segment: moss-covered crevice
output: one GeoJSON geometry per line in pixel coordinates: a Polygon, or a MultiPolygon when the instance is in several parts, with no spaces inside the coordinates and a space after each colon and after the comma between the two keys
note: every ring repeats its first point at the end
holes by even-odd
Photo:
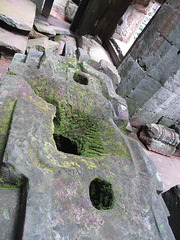
{"type": "Polygon", "coordinates": [[[130,156],[130,153],[128,148],[123,138],[119,135],[117,135],[117,131],[116,129],[112,127],[111,123],[106,121],[102,121],[101,124],[101,136],[103,140],[105,151],[106,154],[110,154],[112,156],[117,156],[121,158],[125,158],[130,156]]]}
{"type": "MultiPolygon", "coordinates": [[[[42,98],[47,102],[55,106],[56,108],[56,114],[54,120],[53,119],[54,125],[54,137],[56,141],[57,148],[62,149],[58,142],[61,137],[68,139],[73,144],[77,146],[77,155],[86,156],[86,157],[101,156],[104,152],[104,148],[102,140],[100,134],[100,126],[98,121],[95,117],[88,114],[74,107],[66,100],[57,93],[53,88],[53,86],[48,85],[45,79],[41,78],[26,80],[31,86],[37,95],[42,98]]],[[[78,94],[75,98],[77,97],[76,101],[78,106],[80,100],[84,104],[82,100],[78,99],[78,94]]],[[[84,95],[81,97],[85,97],[84,95]]]]}
{"type": "Polygon", "coordinates": [[[73,76],[74,81],[75,81],[80,84],[84,85],[88,85],[88,78],[84,75],[81,73],[75,72],[73,76]]]}
{"type": "Polygon", "coordinates": [[[128,121],[126,121],[122,123],[119,127],[122,132],[126,135],[129,136],[131,133],[131,131],[126,128],[128,123],[128,121]]]}
{"type": "Polygon", "coordinates": [[[113,192],[111,183],[108,182],[104,180],[99,178],[95,178],[90,184],[89,189],[90,201],[91,199],[92,204],[96,209],[101,210],[108,210],[113,208],[114,198],[114,194],[113,192]]]}
{"type": "Polygon", "coordinates": [[[61,104],[61,107],[56,107],[57,111],[58,111],[55,118],[54,119],[54,133],[56,137],[57,138],[61,136],[64,138],[69,139],[77,148],[77,155],[85,156],[88,157],[99,156],[103,154],[104,153],[104,149],[102,140],[100,136],[100,129],[98,121],[92,116],[91,116],[76,109],[75,109],[70,105],[62,106],[61,104]]]}

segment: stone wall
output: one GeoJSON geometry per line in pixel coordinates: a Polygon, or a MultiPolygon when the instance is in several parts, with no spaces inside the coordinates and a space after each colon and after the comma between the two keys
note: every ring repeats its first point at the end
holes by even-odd
{"type": "Polygon", "coordinates": [[[179,98],[180,90],[179,91],[180,83],[180,36],[179,38],[180,30],[180,3],[175,0],[171,0],[164,3],[157,13],[140,36],[124,59],[118,70],[121,77],[121,82],[118,87],[117,93],[127,99],[132,125],[139,125],[147,123],[158,122],[162,123],[165,125],[169,126],[173,124],[179,124],[180,114],[179,98]]]}

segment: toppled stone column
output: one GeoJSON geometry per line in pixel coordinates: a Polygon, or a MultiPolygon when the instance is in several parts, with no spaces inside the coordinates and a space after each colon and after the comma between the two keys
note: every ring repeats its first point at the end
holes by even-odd
{"type": "Polygon", "coordinates": [[[144,144],[147,148],[149,150],[159,153],[163,155],[169,156],[173,155],[176,149],[176,147],[179,143],[179,135],[173,129],[169,129],[159,124],[146,124],[146,125],[142,127],[142,130],[139,135],[139,138],[144,144]]]}

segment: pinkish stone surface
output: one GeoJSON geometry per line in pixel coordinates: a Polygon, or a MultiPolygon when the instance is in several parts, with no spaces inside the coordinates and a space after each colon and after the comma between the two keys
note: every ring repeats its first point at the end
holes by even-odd
{"type": "Polygon", "coordinates": [[[7,24],[22,30],[29,31],[30,31],[33,25],[34,20],[35,16],[35,12],[36,8],[35,4],[33,3],[29,0],[1,0],[0,3],[0,20],[4,21],[7,24]]]}
{"type": "Polygon", "coordinates": [[[10,64],[10,63],[0,59],[0,79],[1,79],[8,69],[8,67],[10,64]]]}
{"type": "Polygon", "coordinates": [[[137,135],[133,133],[133,134],[130,135],[131,137],[139,142],[145,152],[148,156],[153,162],[163,183],[163,192],[165,192],[171,188],[175,186],[180,184],[180,158],[174,156],[168,157],[154,152],[148,151],[150,150],[145,149],[144,145],[138,140],[137,135]]]}
{"type": "Polygon", "coordinates": [[[8,49],[14,52],[24,53],[25,51],[28,38],[28,37],[10,32],[2,28],[0,28],[0,46],[4,48],[8,49]]]}

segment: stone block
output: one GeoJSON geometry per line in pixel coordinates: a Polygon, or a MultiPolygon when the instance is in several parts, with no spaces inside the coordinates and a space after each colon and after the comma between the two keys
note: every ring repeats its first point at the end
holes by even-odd
{"type": "Polygon", "coordinates": [[[17,33],[10,32],[2,28],[0,28],[0,44],[1,48],[8,49],[14,53],[15,52],[23,53],[25,52],[28,38],[27,36],[24,36],[17,33]]]}
{"type": "Polygon", "coordinates": [[[163,125],[167,127],[169,127],[173,125],[174,125],[174,121],[173,120],[163,116],[160,120],[159,123],[159,124],[163,125]]]}
{"type": "Polygon", "coordinates": [[[178,71],[179,67],[180,58],[180,54],[178,54],[179,51],[180,50],[173,46],[172,46],[166,54],[159,62],[156,66],[149,71],[148,70],[148,75],[152,76],[154,78],[158,81],[160,82],[160,84],[164,85],[164,83],[178,71]]]}
{"type": "MultiPolygon", "coordinates": [[[[74,37],[66,35],[61,35],[60,39],[65,42],[67,42],[73,45],[77,48],[76,45],[76,41],[74,37]]],[[[59,36],[60,36],[60,35],[59,34],[59,36]]]]}
{"type": "Polygon", "coordinates": [[[45,37],[45,35],[40,33],[36,31],[32,28],[29,34],[29,38],[32,39],[40,38],[45,37]]]}
{"type": "Polygon", "coordinates": [[[77,57],[80,62],[88,62],[89,58],[89,56],[82,48],[78,48],[76,52],[77,57]]]}
{"type": "Polygon", "coordinates": [[[148,147],[147,146],[148,150],[159,153],[166,156],[171,156],[175,153],[176,149],[174,146],[166,144],[154,139],[153,138],[151,143],[148,147]]]}
{"type": "Polygon", "coordinates": [[[173,7],[179,10],[180,10],[180,4],[179,0],[169,0],[165,2],[167,3],[165,4],[168,4],[173,7]]]}
{"type": "Polygon", "coordinates": [[[113,85],[115,90],[116,90],[118,85],[120,82],[120,76],[115,66],[110,64],[104,60],[102,60],[96,65],[96,69],[99,71],[104,73],[112,79],[113,85]]]}
{"type": "Polygon", "coordinates": [[[175,94],[176,93],[172,93],[170,98],[164,103],[162,107],[164,110],[166,114],[165,116],[169,118],[174,120],[174,122],[179,119],[180,119],[180,96],[175,94]]]}
{"type": "Polygon", "coordinates": [[[61,34],[65,34],[70,35],[70,30],[67,28],[62,27],[58,26],[54,26],[49,24],[49,23],[42,20],[36,19],[34,24],[36,29],[38,30],[36,31],[40,31],[38,32],[54,35],[61,34]]]}
{"type": "MultiPolygon", "coordinates": [[[[162,117],[166,117],[173,120],[174,123],[176,123],[176,120],[180,118],[180,104],[179,106],[180,99],[179,95],[176,94],[171,92],[165,88],[161,87],[159,91],[158,91],[140,108],[138,108],[136,112],[132,117],[134,119],[133,122],[135,122],[141,125],[147,123],[158,122],[162,117]]],[[[128,104],[128,99],[127,102],[128,104]]]]}
{"type": "Polygon", "coordinates": [[[35,39],[30,39],[28,40],[27,49],[28,51],[31,47],[32,48],[36,49],[40,51],[49,50],[54,50],[58,49],[59,45],[57,42],[49,40],[48,37],[44,36],[46,37],[43,37],[35,39]]]}
{"type": "Polygon", "coordinates": [[[132,57],[136,60],[143,56],[147,53],[148,53],[149,49],[153,43],[160,35],[161,34],[154,29],[153,29],[151,25],[148,25],[144,31],[142,33],[138,39],[137,38],[136,44],[133,45],[131,49],[131,53],[130,53],[132,57]]]}
{"type": "Polygon", "coordinates": [[[167,36],[168,41],[173,45],[179,49],[180,49],[180,37],[179,33],[180,31],[180,24],[176,24],[178,25],[176,27],[172,29],[171,33],[167,36]]]}
{"type": "MultiPolygon", "coordinates": [[[[53,52],[46,52],[40,68],[29,67],[22,67],[18,69],[17,75],[8,75],[0,87],[0,91],[7,93],[17,100],[7,144],[4,162],[7,167],[13,168],[28,178],[28,193],[24,217],[22,239],[75,239],[120,239],[140,239],[147,240],[156,238],[156,240],[167,239],[175,240],[167,220],[167,213],[161,203],[162,199],[157,194],[160,181],[156,176],[157,172],[149,157],[144,152],[139,143],[123,135],[113,119],[114,111],[111,101],[95,88],[70,80],[62,79],[61,75],[69,70],[69,64],[66,59],[53,52]],[[63,135],[64,145],[59,147],[58,143],[53,135],[63,135]],[[75,143],[77,145],[76,152],[71,150],[75,143]],[[93,192],[98,193],[98,198],[92,197],[93,192]],[[94,198],[98,200],[95,205],[94,198]]],[[[100,86],[104,83],[102,77],[95,77],[89,70],[93,85],[95,83],[100,86]]],[[[105,87],[113,89],[110,78],[104,74],[108,79],[105,87]]],[[[76,72],[78,66],[70,68],[76,72]]],[[[104,75],[95,70],[94,74],[104,75]]],[[[8,217],[7,210],[3,216],[8,217]]],[[[6,226],[3,218],[2,224],[6,226]]]]}
{"type": "Polygon", "coordinates": [[[65,56],[69,56],[70,58],[74,58],[75,61],[76,51],[76,46],[75,46],[72,44],[68,42],[65,42],[65,43],[62,55],[65,56]]]}
{"type": "Polygon", "coordinates": [[[169,90],[171,92],[175,93],[180,96],[180,69],[179,69],[176,74],[171,77],[165,82],[164,87],[165,88],[169,90]]]}
{"type": "Polygon", "coordinates": [[[0,225],[1,239],[4,240],[6,239],[7,240],[14,238],[15,240],[16,236],[15,227],[18,221],[16,220],[18,220],[17,215],[18,217],[18,213],[20,198],[20,189],[16,188],[12,185],[4,184],[1,183],[0,188],[0,197],[1,201],[0,210],[0,225]]]}
{"type": "Polygon", "coordinates": [[[39,66],[40,60],[43,54],[42,52],[38,51],[35,49],[31,48],[31,50],[30,48],[27,56],[26,59],[26,64],[31,67],[37,68],[39,66]]]}
{"type": "Polygon", "coordinates": [[[18,4],[16,0],[1,0],[0,3],[0,20],[4,21],[7,24],[13,27],[20,29],[20,30],[29,31],[32,29],[33,23],[35,18],[35,14],[36,8],[35,4],[33,3],[29,0],[18,0],[18,4]]]}
{"type": "Polygon", "coordinates": [[[134,89],[143,78],[145,77],[146,73],[132,57],[130,56],[122,63],[118,69],[119,74],[121,77],[121,81],[117,88],[117,93],[123,97],[125,97],[129,95],[132,89],[134,89]]]}
{"type": "Polygon", "coordinates": [[[108,53],[101,45],[91,38],[88,38],[84,36],[78,38],[78,47],[82,48],[89,56],[90,58],[98,63],[99,61],[103,59],[112,64],[112,61],[108,53]]]}
{"type": "Polygon", "coordinates": [[[63,41],[58,41],[58,53],[60,56],[63,52],[63,50],[65,46],[65,42],[63,41]]]}
{"type": "Polygon", "coordinates": [[[180,12],[169,5],[164,3],[154,18],[151,24],[153,28],[159,32],[166,38],[168,37],[168,36],[171,32],[180,22],[180,12]]]}
{"type": "Polygon", "coordinates": [[[132,116],[135,112],[138,109],[143,106],[144,103],[150,99],[153,95],[155,93],[161,88],[161,86],[157,81],[152,78],[146,76],[136,87],[129,95],[127,102],[128,104],[130,116],[132,116]]]}
{"type": "Polygon", "coordinates": [[[179,143],[179,135],[172,129],[165,128],[164,126],[157,124],[148,124],[144,126],[143,126],[141,130],[139,135],[139,139],[142,141],[149,151],[150,150],[159,153],[163,155],[170,156],[175,152],[176,148],[176,147],[179,143]]]}
{"type": "Polygon", "coordinates": [[[73,20],[75,15],[78,8],[78,5],[77,5],[70,0],[67,2],[67,4],[65,10],[65,17],[67,21],[71,23],[73,20]]]}
{"type": "Polygon", "coordinates": [[[151,70],[153,67],[157,65],[166,54],[172,46],[168,41],[166,41],[164,37],[160,36],[158,36],[152,43],[149,47],[148,51],[141,56],[138,60],[139,65],[147,71],[151,70]]]}

